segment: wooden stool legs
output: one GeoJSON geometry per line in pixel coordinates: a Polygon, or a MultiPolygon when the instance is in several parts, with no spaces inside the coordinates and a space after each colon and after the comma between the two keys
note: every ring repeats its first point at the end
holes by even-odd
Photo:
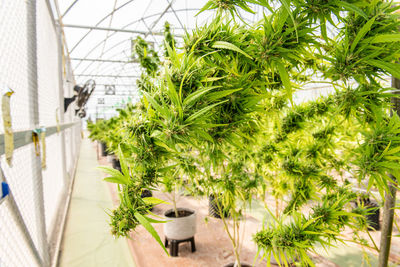
{"type": "Polygon", "coordinates": [[[167,239],[169,238],[165,237],[165,247],[169,247],[167,246],[170,245],[170,254],[172,257],[177,257],[178,255],[179,248],[179,244],[183,242],[190,242],[191,244],[191,251],[194,252],[196,251],[195,242],[193,237],[187,239],[181,240],[167,239]],[[170,241],[170,244],[169,243],[170,241]]]}

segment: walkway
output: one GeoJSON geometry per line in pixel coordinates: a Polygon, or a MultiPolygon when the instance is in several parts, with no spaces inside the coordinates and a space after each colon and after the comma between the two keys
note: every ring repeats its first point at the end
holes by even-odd
{"type": "Polygon", "coordinates": [[[84,139],[82,142],[70,207],[65,230],[59,266],[62,267],[119,267],[126,267],[135,266],[131,255],[129,249],[126,239],[120,239],[114,240],[110,232],[110,228],[108,224],[109,219],[106,211],[112,208],[112,201],[110,192],[106,183],[102,181],[103,174],[95,168],[99,165],[96,156],[96,151],[94,145],[88,139],[84,139]]]}

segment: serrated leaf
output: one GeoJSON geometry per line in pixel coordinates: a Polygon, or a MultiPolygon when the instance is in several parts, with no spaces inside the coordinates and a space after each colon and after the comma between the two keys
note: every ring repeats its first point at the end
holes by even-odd
{"type": "Polygon", "coordinates": [[[242,54],[247,57],[251,59],[253,58],[238,47],[235,45],[231,43],[223,41],[216,41],[212,46],[212,48],[225,49],[231,50],[242,54]]]}
{"type": "Polygon", "coordinates": [[[139,222],[153,237],[160,245],[166,253],[168,256],[169,254],[163,243],[160,238],[160,237],[153,227],[145,217],[143,217],[140,213],[136,212],[134,214],[135,217],[139,222]]]}

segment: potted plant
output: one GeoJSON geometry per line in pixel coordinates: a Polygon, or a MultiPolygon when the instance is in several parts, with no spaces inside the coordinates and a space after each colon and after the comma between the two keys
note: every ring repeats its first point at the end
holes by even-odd
{"type": "MultiPolygon", "coordinates": [[[[143,75],[138,84],[142,94],[142,99],[121,125],[124,148],[122,152],[129,156],[133,172],[132,179],[143,188],[159,185],[165,177],[178,182],[185,174],[192,185],[217,198],[216,204],[222,215],[222,205],[230,214],[233,227],[229,227],[227,218],[222,216],[224,228],[232,243],[237,266],[241,265],[238,229],[247,205],[255,198],[263,199],[265,192],[272,191],[277,199],[286,195],[288,203],[279,199],[273,222],[269,223],[253,237],[263,257],[274,258],[285,265],[296,259],[303,265],[314,265],[307,253],[317,245],[332,246],[335,240],[340,240],[341,231],[347,226],[355,230],[364,223],[362,211],[357,209],[352,210],[349,204],[354,198],[340,174],[355,168],[354,174],[361,180],[369,178],[368,190],[374,187],[383,195],[389,191],[389,183],[398,184],[387,172],[397,177],[400,152],[397,134],[400,128],[400,120],[396,115],[388,118],[388,98],[393,96],[384,90],[379,80],[383,73],[400,76],[394,61],[398,58],[399,45],[398,38],[398,16],[393,13],[397,8],[384,1],[350,3],[342,1],[325,4],[317,2],[309,4],[296,1],[282,1],[279,7],[273,8],[265,1],[250,1],[268,8],[271,13],[254,25],[234,23],[236,18],[240,18],[238,8],[252,13],[245,1],[214,1],[208,3],[202,10],[218,8],[217,15],[210,24],[196,29],[185,37],[183,50],[178,51],[166,43],[168,54],[162,71],[154,68],[156,60],[145,59],[153,54],[138,53],[149,68],[148,75],[143,75]],[[293,91],[315,81],[320,82],[320,77],[338,89],[334,94],[302,104],[294,104],[293,91]],[[345,26],[329,25],[339,31],[335,37],[327,33],[327,23],[339,20],[345,26]],[[273,176],[280,176],[273,183],[273,176]]],[[[124,197],[130,190],[121,192],[124,197]]]]}

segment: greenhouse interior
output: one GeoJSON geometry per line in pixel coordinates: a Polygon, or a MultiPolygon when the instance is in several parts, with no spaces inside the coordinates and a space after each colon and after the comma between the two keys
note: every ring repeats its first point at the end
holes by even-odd
{"type": "Polygon", "coordinates": [[[0,267],[234,267],[260,266],[377,267],[400,266],[400,7],[400,2],[387,0],[197,0],[0,0],[0,90],[2,94],[0,117],[0,267]]]}

